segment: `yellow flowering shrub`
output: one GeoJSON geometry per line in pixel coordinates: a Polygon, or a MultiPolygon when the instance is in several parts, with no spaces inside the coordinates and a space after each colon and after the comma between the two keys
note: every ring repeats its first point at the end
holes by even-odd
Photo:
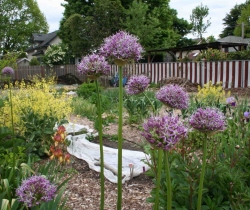
{"type": "Polygon", "coordinates": [[[211,81],[206,84],[205,84],[203,88],[202,89],[199,85],[198,88],[198,92],[196,98],[198,101],[205,105],[210,106],[219,101],[220,102],[225,102],[227,97],[230,96],[230,92],[229,92],[226,94],[225,90],[223,88],[221,83],[218,83],[215,85],[212,84],[212,81],[211,81]]]}
{"type": "MultiPolygon", "coordinates": [[[[34,84],[27,85],[23,81],[19,84],[15,84],[15,88],[12,87],[12,94],[13,114],[13,118],[15,129],[21,131],[21,134],[25,132],[26,127],[24,126],[25,122],[22,121],[23,116],[28,112],[34,113],[38,118],[43,119],[49,116],[56,118],[59,121],[63,119],[67,119],[72,110],[71,107],[71,98],[67,97],[64,93],[60,94],[56,94],[56,90],[51,86],[54,84],[53,79],[47,81],[43,78],[39,80],[36,78],[34,84]]],[[[9,100],[5,100],[4,105],[0,110],[1,115],[0,119],[0,123],[8,127],[11,127],[11,109],[10,105],[9,100]]]]}

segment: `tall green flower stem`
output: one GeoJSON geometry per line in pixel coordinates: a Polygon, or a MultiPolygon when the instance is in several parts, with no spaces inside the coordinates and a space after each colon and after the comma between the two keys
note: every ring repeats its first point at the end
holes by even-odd
{"type": "Polygon", "coordinates": [[[117,206],[117,210],[121,210],[122,208],[122,120],[123,102],[123,81],[122,66],[119,66],[119,113],[118,132],[118,189],[117,206]]]}
{"type": "Polygon", "coordinates": [[[13,147],[12,145],[13,149],[13,177],[15,177],[15,163],[16,153],[15,148],[14,133],[14,123],[13,110],[12,95],[12,85],[10,81],[10,77],[8,77],[9,93],[9,97],[11,116],[11,125],[12,135],[12,139],[13,143],[12,141],[13,147]]]}
{"type": "Polygon", "coordinates": [[[104,159],[103,144],[102,121],[101,104],[101,100],[100,96],[99,87],[97,79],[95,81],[97,93],[97,101],[98,119],[98,123],[99,136],[100,152],[100,167],[101,185],[101,194],[100,209],[103,210],[104,210],[104,159]]]}
{"type": "Polygon", "coordinates": [[[167,191],[167,210],[171,210],[172,208],[172,190],[171,183],[170,170],[170,166],[168,156],[169,151],[165,151],[165,167],[166,175],[167,191]]]}
{"type": "Polygon", "coordinates": [[[12,133],[14,136],[14,123],[13,114],[13,110],[12,95],[12,89],[10,79],[8,76],[9,91],[10,99],[11,116],[11,121],[12,129],[12,133]]]}
{"type": "Polygon", "coordinates": [[[152,102],[149,98],[145,93],[144,91],[143,93],[144,95],[150,103],[152,107],[153,113],[157,112],[156,111],[156,110],[152,102]]]}
{"type": "Polygon", "coordinates": [[[202,200],[202,196],[203,186],[205,171],[206,165],[207,149],[207,135],[205,132],[205,136],[203,144],[203,154],[202,167],[202,171],[200,177],[199,189],[198,193],[198,197],[197,210],[201,210],[202,200]]]}
{"type": "Polygon", "coordinates": [[[157,177],[156,190],[154,210],[159,210],[159,196],[160,198],[159,194],[160,190],[161,177],[162,163],[163,155],[163,151],[164,150],[160,149],[158,151],[158,166],[157,177]]]}

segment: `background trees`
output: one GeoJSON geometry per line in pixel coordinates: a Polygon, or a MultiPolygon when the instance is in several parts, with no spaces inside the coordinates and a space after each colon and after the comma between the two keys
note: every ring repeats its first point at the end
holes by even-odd
{"type": "MultiPolygon", "coordinates": [[[[98,0],[87,1],[73,0],[69,0],[68,3],[63,5],[65,8],[64,16],[60,23],[59,36],[65,43],[67,43],[75,56],[82,56],[96,49],[101,43],[104,38],[120,30],[125,30],[138,36],[142,45],[147,49],[164,48],[176,46],[182,36],[183,36],[190,32],[191,26],[186,20],[180,19],[177,16],[177,12],[169,7],[169,0],[104,0],[106,1],[98,0]]],[[[181,45],[185,42],[181,42],[179,44],[181,45]]]]}
{"type": "Polygon", "coordinates": [[[250,36],[250,1],[246,6],[242,6],[241,14],[240,15],[237,21],[236,27],[235,27],[234,31],[234,35],[239,36],[243,36],[245,38],[249,38],[250,36]],[[242,32],[242,26],[243,28],[243,35],[242,32]]]}
{"type": "Polygon", "coordinates": [[[207,28],[211,25],[210,18],[205,21],[204,19],[208,16],[209,12],[209,8],[207,6],[203,6],[201,2],[201,4],[202,5],[198,6],[192,10],[192,15],[191,13],[190,19],[193,25],[192,31],[193,35],[194,35],[201,39],[202,41],[203,37],[202,34],[205,33],[207,28]]]}
{"type": "Polygon", "coordinates": [[[224,21],[223,24],[225,27],[220,35],[221,38],[231,35],[234,35],[241,36],[242,30],[242,22],[244,23],[245,27],[245,29],[248,29],[250,23],[249,18],[248,18],[250,14],[247,11],[246,6],[247,8],[250,3],[250,0],[246,0],[246,2],[241,4],[237,4],[231,9],[229,13],[227,13],[225,18],[222,20],[224,21]],[[243,11],[244,15],[242,17],[241,15],[243,11]]]}
{"type": "Polygon", "coordinates": [[[38,6],[36,1],[32,0],[11,0],[13,1],[5,0],[1,0],[0,3],[0,54],[5,54],[9,51],[18,51],[23,50],[27,48],[29,44],[29,39],[32,33],[36,32],[37,33],[47,33],[49,28],[45,17],[41,12],[38,6]]]}

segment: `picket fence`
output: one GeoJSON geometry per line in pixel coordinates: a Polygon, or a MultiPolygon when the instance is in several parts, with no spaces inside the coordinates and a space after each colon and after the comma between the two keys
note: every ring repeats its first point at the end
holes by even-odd
{"type": "MultiPolygon", "coordinates": [[[[153,63],[139,63],[127,65],[123,68],[123,72],[124,76],[128,76],[144,74],[150,78],[150,82],[156,84],[163,79],[174,77],[187,78],[190,82],[199,84],[202,86],[211,80],[213,84],[215,84],[221,81],[224,88],[243,88],[250,87],[250,61],[227,61],[205,62],[175,62],[153,63]]],[[[34,75],[39,75],[44,76],[51,71],[43,66],[19,66],[18,70],[14,74],[13,79],[27,79],[34,75]]],[[[62,66],[54,66],[53,71],[56,76],[59,76],[70,73],[74,75],[79,78],[83,82],[87,80],[86,76],[78,73],[76,65],[64,65],[62,66]]],[[[111,77],[118,73],[118,67],[112,64],[110,75],[111,77]]]]}

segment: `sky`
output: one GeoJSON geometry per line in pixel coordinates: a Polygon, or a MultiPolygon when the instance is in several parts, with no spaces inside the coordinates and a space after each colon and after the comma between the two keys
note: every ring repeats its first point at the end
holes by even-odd
{"type": "MultiPolygon", "coordinates": [[[[207,30],[207,33],[202,34],[205,37],[212,35],[217,39],[224,28],[222,19],[225,18],[226,14],[230,12],[230,11],[236,4],[240,4],[246,2],[246,0],[188,0],[170,0],[170,7],[177,10],[178,16],[179,18],[183,18],[188,21],[190,21],[190,16],[192,13],[192,9],[202,4],[207,6],[209,9],[209,13],[208,18],[210,18],[211,24],[207,30]]],[[[64,7],[61,6],[62,3],[67,3],[63,0],[37,0],[38,5],[41,11],[45,16],[49,25],[49,33],[59,29],[59,23],[63,16],[64,7]]],[[[188,34],[187,37],[192,39],[193,35],[192,34],[188,34]]]]}

